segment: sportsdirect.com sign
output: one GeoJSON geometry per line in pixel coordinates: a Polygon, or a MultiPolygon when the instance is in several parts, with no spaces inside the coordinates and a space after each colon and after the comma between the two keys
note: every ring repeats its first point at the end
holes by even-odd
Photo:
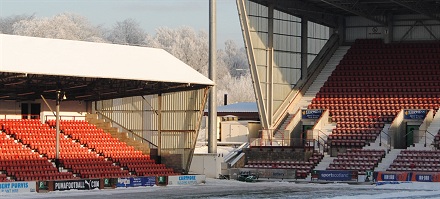
{"type": "Polygon", "coordinates": [[[34,192],[36,191],[36,182],[29,181],[31,182],[6,182],[0,183],[0,195],[3,194],[21,193],[25,193],[34,192]]]}
{"type": "Polygon", "coordinates": [[[100,180],[98,179],[86,179],[84,180],[80,180],[60,181],[56,181],[54,184],[54,190],[59,190],[59,191],[76,189],[77,190],[88,190],[98,188],[100,187],[100,180]]]}

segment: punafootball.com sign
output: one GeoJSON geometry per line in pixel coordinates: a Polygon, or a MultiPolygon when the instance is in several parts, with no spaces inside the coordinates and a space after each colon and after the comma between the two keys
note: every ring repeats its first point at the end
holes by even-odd
{"type": "Polygon", "coordinates": [[[62,191],[65,190],[73,190],[71,189],[80,190],[88,190],[98,188],[100,187],[100,180],[98,179],[86,179],[82,180],[78,180],[60,181],[55,181],[54,184],[54,190],[62,191]]]}
{"type": "Polygon", "coordinates": [[[36,182],[34,181],[24,181],[22,182],[4,182],[0,183],[0,195],[3,194],[23,193],[37,192],[36,191],[36,182]]]}

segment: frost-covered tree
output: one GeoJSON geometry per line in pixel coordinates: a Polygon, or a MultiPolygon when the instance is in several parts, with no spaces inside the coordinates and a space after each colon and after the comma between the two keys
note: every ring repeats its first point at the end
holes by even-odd
{"type": "Polygon", "coordinates": [[[248,73],[242,75],[238,77],[234,77],[230,75],[221,77],[218,79],[217,86],[218,84],[217,91],[217,104],[223,104],[223,99],[224,93],[228,95],[228,104],[240,102],[251,102],[256,100],[254,90],[252,84],[251,75],[248,73]]]}
{"type": "Polygon", "coordinates": [[[208,63],[208,36],[206,32],[202,31],[197,32],[193,29],[189,27],[181,27],[176,29],[172,29],[165,27],[161,27],[156,30],[156,35],[147,37],[146,41],[146,45],[152,47],[161,48],[172,54],[184,62],[205,75],[207,75],[208,63]]]}
{"type": "Polygon", "coordinates": [[[116,23],[111,30],[108,36],[108,40],[113,43],[118,44],[136,45],[138,46],[143,45],[146,35],[145,31],[142,29],[137,21],[133,19],[126,19],[125,21],[119,22],[116,23]]]}
{"type": "Polygon", "coordinates": [[[101,29],[98,27],[91,25],[87,19],[79,15],[67,13],[63,13],[55,16],[51,18],[32,18],[28,20],[22,20],[18,22],[13,24],[13,33],[18,35],[51,38],[75,40],[98,42],[102,42],[106,41],[103,39],[101,29]]]}
{"type": "Polygon", "coordinates": [[[14,32],[13,25],[23,20],[30,20],[34,18],[34,16],[32,15],[13,15],[15,16],[3,17],[5,18],[0,18],[0,32],[4,34],[13,34],[14,32]]]}
{"type": "Polygon", "coordinates": [[[224,56],[222,56],[222,59],[225,63],[232,76],[237,77],[244,75],[249,73],[249,69],[245,50],[244,48],[238,48],[234,41],[230,40],[225,41],[224,56]]]}
{"type": "MultiPolygon", "coordinates": [[[[63,13],[49,18],[39,18],[23,15],[4,18],[0,18],[0,32],[28,36],[99,42],[110,42],[120,44],[137,45],[161,48],[165,50],[206,76],[208,75],[209,48],[208,43],[208,34],[204,31],[196,31],[190,27],[183,27],[172,29],[166,27],[158,28],[154,35],[147,35],[135,20],[129,19],[119,22],[111,29],[105,30],[101,27],[91,25],[87,19],[81,16],[67,13],[63,13]]],[[[239,48],[231,39],[225,43],[225,49],[221,49],[217,50],[217,78],[216,83],[218,92],[218,105],[222,104],[224,94],[228,94],[231,103],[255,100],[251,79],[249,74],[248,65],[244,48],[239,48]]]]}
{"type": "MultiPolygon", "coordinates": [[[[209,57],[208,52],[208,34],[202,31],[198,32],[189,27],[182,27],[177,29],[163,28],[157,29],[156,34],[152,36],[148,36],[145,42],[147,46],[165,49],[167,51],[206,76],[207,76],[208,72],[209,57]]],[[[218,91],[218,99],[217,101],[219,105],[223,103],[223,95],[228,93],[230,102],[255,101],[255,97],[249,73],[244,48],[240,50],[232,40],[225,43],[225,50],[217,50],[217,78],[216,83],[218,91]],[[244,70],[236,70],[238,69],[246,69],[244,70]]]]}

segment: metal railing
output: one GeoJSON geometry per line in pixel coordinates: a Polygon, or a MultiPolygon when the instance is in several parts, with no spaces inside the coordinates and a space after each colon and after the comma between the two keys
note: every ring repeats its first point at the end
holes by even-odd
{"type": "Polygon", "coordinates": [[[392,148],[391,140],[391,136],[387,133],[384,131],[382,129],[379,135],[379,146],[382,146],[382,133],[386,136],[387,136],[388,147],[388,151],[390,151],[392,148]]]}
{"type": "MultiPolygon", "coordinates": [[[[78,118],[83,118],[80,120],[85,120],[85,116],[74,116],[64,115],[60,115],[60,120],[78,120],[78,118]]],[[[47,121],[51,120],[51,119],[48,118],[53,118],[52,120],[54,120],[56,119],[56,117],[52,115],[45,115],[44,117],[46,122],[47,121]]]]}
{"type": "Polygon", "coordinates": [[[119,123],[113,120],[102,113],[98,111],[96,111],[97,114],[104,119],[110,121],[112,124],[117,126],[117,128],[120,128],[124,130],[124,132],[127,132],[129,137],[135,139],[133,140],[138,140],[142,143],[145,143],[149,145],[149,148],[157,148],[157,145],[153,144],[153,143],[146,139],[141,136],[140,136],[132,131],[133,130],[128,129],[119,123]]]}
{"type": "Polygon", "coordinates": [[[414,139],[413,142],[414,144],[419,143],[420,143],[421,140],[423,140],[424,147],[427,147],[428,145],[428,141],[430,141],[431,141],[431,145],[433,143],[435,135],[430,132],[426,130],[413,130],[405,134],[404,138],[407,140],[408,135],[412,134],[413,136],[413,138],[417,138],[418,139],[414,139]],[[431,135],[434,138],[429,140],[428,140],[427,135],[427,133],[431,135]],[[413,134],[416,132],[418,132],[418,134],[416,135],[413,134]],[[421,136],[420,132],[424,132],[423,133],[421,136]]]}
{"type": "Polygon", "coordinates": [[[264,146],[283,147],[302,148],[315,148],[315,144],[316,140],[314,139],[303,139],[299,138],[287,139],[275,139],[269,140],[260,138],[256,138],[250,141],[250,147],[260,147],[264,146]]]}

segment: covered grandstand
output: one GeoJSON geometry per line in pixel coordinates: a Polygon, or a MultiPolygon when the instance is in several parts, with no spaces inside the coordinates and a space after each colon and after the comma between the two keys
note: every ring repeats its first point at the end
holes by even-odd
{"type": "Polygon", "coordinates": [[[114,179],[124,177],[179,175],[188,170],[193,152],[208,90],[213,82],[176,58],[161,49],[75,41],[7,35],[1,34],[0,69],[0,149],[0,181],[42,181],[88,179],[114,179]],[[140,111],[126,111],[124,106],[135,107],[140,111]],[[59,114],[54,114],[55,107],[60,109],[59,114]],[[131,121],[131,126],[120,121],[131,121]],[[60,118],[59,127],[56,119],[60,118]]]}
{"type": "Polygon", "coordinates": [[[440,114],[436,114],[440,105],[440,81],[438,71],[440,67],[440,1],[433,0],[425,1],[399,0],[378,1],[328,0],[237,0],[237,4],[257,100],[261,122],[263,127],[261,139],[250,144],[249,155],[256,151],[288,149],[297,152],[303,151],[304,155],[273,155],[264,159],[262,154],[247,156],[243,168],[256,168],[297,169],[297,178],[308,178],[313,170],[340,170],[354,171],[362,176],[373,171],[426,172],[433,176],[440,168],[438,164],[438,146],[440,123],[440,114]]]}

